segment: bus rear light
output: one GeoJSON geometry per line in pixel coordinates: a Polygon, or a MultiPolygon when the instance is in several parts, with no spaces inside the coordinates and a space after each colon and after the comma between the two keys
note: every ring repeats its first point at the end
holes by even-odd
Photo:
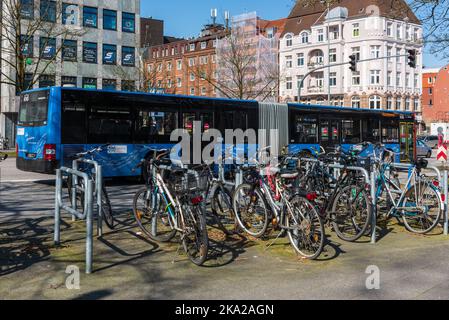
{"type": "Polygon", "coordinates": [[[312,201],[310,202],[314,202],[317,198],[318,197],[316,193],[308,193],[306,196],[307,200],[312,201]]]}
{"type": "Polygon", "coordinates": [[[47,161],[52,161],[56,160],[56,145],[54,144],[45,144],[44,147],[44,160],[47,161]]]}

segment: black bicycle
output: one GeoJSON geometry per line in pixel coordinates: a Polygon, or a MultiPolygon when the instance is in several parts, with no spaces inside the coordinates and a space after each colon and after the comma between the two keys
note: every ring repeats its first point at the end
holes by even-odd
{"type": "MultiPolygon", "coordinates": [[[[103,180],[101,191],[101,201],[102,199],[101,209],[103,219],[109,229],[113,230],[115,226],[115,220],[113,216],[113,212],[112,207],[104,181],[103,180]]],[[[94,155],[102,151],[110,145],[106,144],[107,145],[100,146],[85,152],[76,153],[70,157],[73,160],[86,159],[90,160],[94,160],[94,155]]],[[[93,180],[94,184],[94,198],[98,195],[99,190],[97,190],[96,178],[97,178],[94,170],[88,170],[91,169],[91,165],[87,165],[82,162],[79,166],[79,171],[87,173],[89,177],[93,180]]],[[[84,208],[84,190],[86,190],[85,186],[82,185],[84,180],[78,178],[78,184],[76,188],[76,198],[77,204],[80,208],[84,208]]],[[[66,183],[70,200],[73,204],[72,195],[73,181],[72,175],[68,175],[66,183]]]]}

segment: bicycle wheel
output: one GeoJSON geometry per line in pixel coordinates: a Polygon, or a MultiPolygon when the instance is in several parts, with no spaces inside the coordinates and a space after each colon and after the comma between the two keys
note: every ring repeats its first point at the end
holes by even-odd
{"type": "Polygon", "coordinates": [[[182,243],[185,251],[191,261],[196,265],[201,266],[206,261],[209,244],[206,221],[204,213],[201,206],[183,205],[184,217],[184,233],[182,239],[182,243]]]}
{"type": "Polygon", "coordinates": [[[171,221],[169,215],[169,213],[163,205],[160,194],[156,192],[152,192],[146,187],[144,187],[135,194],[133,201],[133,213],[136,221],[139,227],[145,235],[146,235],[152,240],[158,242],[168,242],[174,238],[176,231],[172,227],[171,221]]]}
{"type": "Polygon", "coordinates": [[[104,185],[102,188],[102,198],[101,203],[102,201],[102,205],[101,207],[103,220],[106,224],[110,230],[113,230],[115,226],[115,220],[113,216],[112,206],[106,189],[104,185]]]}
{"type": "Polygon", "coordinates": [[[223,188],[217,187],[213,195],[211,203],[211,207],[218,224],[219,228],[228,235],[232,235],[234,233],[236,225],[236,221],[235,216],[232,205],[232,198],[231,194],[227,189],[223,188]]]}
{"type": "Polygon", "coordinates": [[[249,184],[242,184],[234,191],[233,198],[233,206],[237,221],[240,227],[248,234],[256,238],[262,237],[266,232],[268,225],[268,212],[264,197],[259,189],[249,184]]]}
{"type": "Polygon", "coordinates": [[[340,190],[336,197],[334,199],[332,206],[332,225],[334,230],[339,238],[345,241],[352,242],[356,241],[365,235],[371,221],[372,209],[368,194],[364,188],[356,185],[349,185],[340,190]]]}
{"type": "Polygon", "coordinates": [[[405,195],[404,201],[402,202],[401,207],[406,208],[410,208],[410,210],[404,210],[402,214],[405,227],[408,231],[419,234],[424,234],[432,231],[438,224],[443,210],[442,205],[440,192],[430,182],[418,182],[409,189],[405,195]]]}
{"type": "Polygon", "coordinates": [[[286,224],[290,241],[297,253],[307,259],[313,260],[319,257],[323,250],[325,239],[325,234],[324,225],[314,205],[309,201],[303,197],[297,195],[293,197],[290,202],[292,211],[286,209],[286,224]]]}

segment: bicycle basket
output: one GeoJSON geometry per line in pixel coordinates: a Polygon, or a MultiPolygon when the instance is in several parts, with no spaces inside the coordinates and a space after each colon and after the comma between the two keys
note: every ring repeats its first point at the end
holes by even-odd
{"type": "Polygon", "coordinates": [[[199,171],[195,173],[188,171],[190,172],[171,174],[169,178],[169,183],[173,191],[179,194],[186,193],[194,193],[203,192],[207,191],[209,182],[209,173],[206,171],[199,171]]]}

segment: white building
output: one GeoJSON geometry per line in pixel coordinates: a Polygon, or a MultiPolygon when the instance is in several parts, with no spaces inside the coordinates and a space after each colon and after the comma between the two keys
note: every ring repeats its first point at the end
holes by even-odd
{"type": "Polygon", "coordinates": [[[348,64],[324,69],[313,73],[305,79],[300,100],[305,103],[378,109],[421,111],[420,98],[422,87],[421,79],[422,65],[422,26],[405,2],[390,0],[383,1],[369,0],[354,1],[350,0],[342,0],[328,8],[318,5],[314,7],[304,7],[300,0],[289,16],[280,44],[280,70],[282,79],[280,89],[281,101],[298,101],[299,84],[304,75],[320,66],[348,62],[351,55],[356,55],[358,60],[399,55],[408,55],[408,50],[413,49],[418,50],[417,68],[409,68],[408,57],[381,59],[374,61],[357,63],[357,72],[351,72],[348,64]],[[329,92],[331,97],[328,103],[329,92]]]}
{"type": "MultiPolygon", "coordinates": [[[[25,78],[38,76],[38,81],[33,85],[33,89],[50,86],[71,86],[102,89],[133,90],[137,86],[138,74],[136,67],[139,63],[138,52],[140,45],[140,0],[66,0],[62,1],[38,0],[4,0],[0,2],[5,13],[7,1],[19,1],[22,5],[22,34],[27,33],[27,25],[32,24],[45,14],[49,25],[55,28],[77,28],[81,31],[78,37],[69,40],[65,34],[61,35],[55,32],[56,36],[42,45],[43,34],[50,34],[44,30],[34,32],[27,48],[27,55],[31,64],[27,66],[25,78]],[[54,54],[57,58],[48,58],[53,61],[44,71],[42,65],[37,68],[38,72],[34,73],[35,64],[39,57],[47,54],[54,54]],[[68,40],[63,47],[63,39],[68,40]]],[[[0,135],[9,138],[10,145],[14,147],[15,135],[15,125],[17,118],[19,100],[16,96],[16,88],[8,84],[1,84],[1,90],[0,135]]],[[[9,73],[9,77],[15,78],[15,70],[8,67],[8,62],[2,61],[2,78],[9,73]]],[[[8,42],[3,37],[0,53],[5,57],[8,53],[8,42]]],[[[11,54],[10,61],[14,61],[15,56],[11,54]]],[[[4,13],[3,20],[8,17],[4,13]]]]}

